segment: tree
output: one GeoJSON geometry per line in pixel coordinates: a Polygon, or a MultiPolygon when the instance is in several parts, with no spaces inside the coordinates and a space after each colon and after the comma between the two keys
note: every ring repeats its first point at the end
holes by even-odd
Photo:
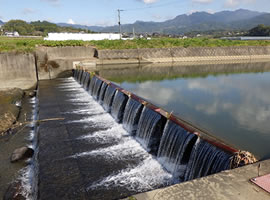
{"type": "Polygon", "coordinates": [[[253,28],[249,31],[249,35],[252,36],[270,36],[270,26],[266,26],[263,24],[261,24],[253,28]]]}
{"type": "Polygon", "coordinates": [[[3,30],[6,31],[13,32],[17,31],[20,35],[31,35],[34,30],[34,27],[30,24],[29,24],[26,22],[22,20],[12,20],[8,21],[3,27],[3,30]]]}

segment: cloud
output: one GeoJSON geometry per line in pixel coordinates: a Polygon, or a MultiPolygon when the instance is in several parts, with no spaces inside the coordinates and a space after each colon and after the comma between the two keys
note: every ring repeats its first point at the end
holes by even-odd
{"type": "Polygon", "coordinates": [[[40,0],[42,1],[52,3],[59,3],[59,0],[40,0]]]}
{"type": "Polygon", "coordinates": [[[213,2],[213,0],[192,0],[192,3],[207,4],[209,4],[213,2]]]}
{"type": "Polygon", "coordinates": [[[146,4],[151,4],[157,2],[159,0],[136,0],[142,2],[146,4]]]}
{"type": "Polygon", "coordinates": [[[39,1],[47,2],[54,6],[59,6],[60,4],[60,0],[41,0],[39,1]]]}
{"type": "Polygon", "coordinates": [[[153,100],[153,102],[157,101],[158,100],[156,103],[162,106],[165,106],[174,99],[174,96],[175,92],[173,89],[164,87],[160,87],[159,83],[148,81],[138,85],[140,86],[133,91],[133,92],[145,98],[146,99],[153,100]]]}
{"type": "Polygon", "coordinates": [[[73,19],[69,19],[67,23],[70,24],[75,24],[74,20],[73,19]]]}
{"type": "Polygon", "coordinates": [[[169,20],[174,18],[174,16],[164,16],[157,14],[153,14],[152,17],[152,19],[159,21],[169,20]]]}
{"type": "Polygon", "coordinates": [[[228,8],[233,8],[238,6],[242,4],[248,4],[256,2],[256,0],[226,0],[225,4],[223,5],[228,8]]]}
{"type": "Polygon", "coordinates": [[[34,10],[30,8],[24,8],[22,12],[23,15],[27,15],[35,13],[35,10],[34,10]]]}
{"type": "Polygon", "coordinates": [[[225,7],[236,7],[240,4],[240,0],[227,0],[225,3],[225,7]]]}

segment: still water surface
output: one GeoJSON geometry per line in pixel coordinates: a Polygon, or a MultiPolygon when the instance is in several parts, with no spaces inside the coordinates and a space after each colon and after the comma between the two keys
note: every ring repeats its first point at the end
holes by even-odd
{"type": "Polygon", "coordinates": [[[270,142],[270,63],[241,63],[236,64],[217,64],[201,65],[179,66],[142,66],[131,69],[120,69],[99,71],[100,75],[120,84],[124,88],[144,98],[168,111],[172,111],[176,115],[191,122],[196,125],[209,131],[215,136],[238,148],[252,152],[257,158],[261,159],[270,158],[270,150],[269,146],[270,142]]]}

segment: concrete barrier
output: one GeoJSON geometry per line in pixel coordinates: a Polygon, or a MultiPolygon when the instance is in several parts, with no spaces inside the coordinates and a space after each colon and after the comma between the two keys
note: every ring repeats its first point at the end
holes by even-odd
{"type": "Polygon", "coordinates": [[[55,78],[61,76],[61,74],[74,68],[74,63],[78,63],[82,61],[87,61],[92,60],[94,61],[97,53],[96,49],[92,47],[76,46],[78,47],[69,46],[67,47],[39,47],[35,52],[36,57],[37,61],[37,66],[40,80],[49,79],[55,78]],[[45,68],[44,65],[52,63],[53,62],[57,63],[56,64],[54,68],[49,65],[45,68]]]}
{"type": "Polygon", "coordinates": [[[35,63],[35,58],[33,54],[17,53],[0,53],[0,89],[12,88],[17,87],[17,88],[26,89],[33,87],[34,87],[37,82],[35,63]]]}

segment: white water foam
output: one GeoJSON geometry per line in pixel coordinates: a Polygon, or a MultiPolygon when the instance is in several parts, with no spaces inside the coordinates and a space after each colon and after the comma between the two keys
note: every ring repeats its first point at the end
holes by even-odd
{"type": "Polygon", "coordinates": [[[117,174],[109,176],[99,181],[94,183],[86,189],[90,190],[94,190],[99,188],[103,188],[124,187],[131,191],[142,192],[154,189],[162,184],[164,186],[172,184],[173,180],[172,175],[164,170],[158,162],[158,161],[154,159],[149,156],[149,157],[136,167],[134,168],[129,168],[121,171],[117,174]]]}
{"type": "MultiPolygon", "coordinates": [[[[93,151],[78,153],[68,158],[75,159],[79,157],[92,157],[101,158],[105,160],[122,160],[136,160],[137,166],[129,166],[118,173],[114,173],[107,177],[105,177],[99,181],[92,184],[87,190],[94,190],[100,188],[124,187],[131,191],[141,192],[153,189],[162,186],[168,185],[172,183],[173,179],[172,175],[165,170],[152,155],[148,154],[142,146],[131,136],[123,128],[121,124],[116,123],[110,114],[106,113],[102,107],[84,90],[80,89],[73,93],[69,93],[69,99],[66,100],[73,103],[71,104],[82,103],[81,110],[76,109],[68,112],[72,114],[84,114],[89,116],[78,120],[69,121],[68,123],[85,123],[89,126],[98,126],[106,129],[79,137],[77,140],[87,140],[101,144],[114,144],[105,148],[100,148],[93,151]],[[84,104],[85,102],[89,102],[89,104],[84,104]],[[99,114],[94,116],[93,113],[99,114]]],[[[74,81],[74,86],[80,85],[74,81]]]]}
{"type": "Polygon", "coordinates": [[[101,114],[83,118],[78,120],[73,120],[66,122],[67,124],[76,123],[80,123],[87,124],[91,123],[91,126],[94,127],[108,128],[112,126],[113,126],[114,122],[115,123],[113,118],[107,113],[101,113],[101,114]]]}
{"type": "Polygon", "coordinates": [[[34,200],[34,195],[32,189],[32,184],[31,184],[34,177],[33,169],[29,166],[27,166],[19,171],[19,175],[18,180],[20,183],[22,187],[20,193],[20,194],[28,200],[34,200]]]}
{"type": "Polygon", "coordinates": [[[133,139],[127,137],[127,138],[122,139],[121,142],[118,143],[114,145],[104,148],[97,149],[92,151],[79,153],[72,156],[73,158],[80,157],[85,157],[89,156],[98,157],[102,157],[107,160],[126,160],[131,158],[135,158],[144,159],[150,156],[141,146],[139,143],[138,143],[133,139]]]}
{"type": "Polygon", "coordinates": [[[93,142],[97,142],[101,144],[104,144],[110,142],[119,142],[124,137],[130,135],[124,130],[120,124],[114,124],[113,127],[112,127],[108,129],[99,131],[86,135],[82,136],[76,139],[81,140],[87,140],[93,142]]]}

